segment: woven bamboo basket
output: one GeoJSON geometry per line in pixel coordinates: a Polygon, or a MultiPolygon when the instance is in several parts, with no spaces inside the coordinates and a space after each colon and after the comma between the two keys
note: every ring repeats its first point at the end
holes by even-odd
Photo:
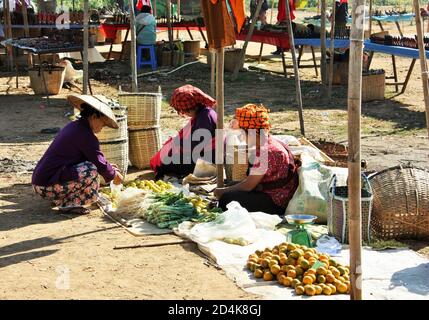
{"type": "Polygon", "coordinates": [[[120,171],[125,177],[126,172],[127,174],[129,159],[129,150],[128,139],[123,139],[125,140],[105,142],[100,142],[100,149],[104,155],[107,161],[113,164],[117,165],[120,171]]]}
{"type": "Polygon", "coordinates": [[[375,100],[384,100],[385,96],[385,72],[378,74],[362,74],[362,101],[367,102],[375,100]]]}
{"type": "MultiPolygon", "coordinates": [[[[336,178],[335,174],[330,184],[329,192],[327,226],[328,225],[328,233],[333,236],[342,243],[348,243],[349,216],[348,211],[349,207],[348,202],[348,186],[336,186],[336,178]]],[[[373,196],[370,184],[366,176],[363,176],[364,186],[361,190],[361,201],[362,223],[361,227],[362,229],[362,240],[368,243],[371,243],[371,220],[373,196]]]]}
{"type": "Polygon", "coordinates": [[[198,40],[189,40],[183,42],[184,47],[185,57],[190,59],[195,60],[200,56],[200,41],[198,40]]]}
{"type": "Polygon", "coordinates": [[[373,189],[374,197],[374,205],[371,223],[374,235],[380,239],[418,239],[429,238],[429,172],[428,170],[410,166],[398,166],[378,172],[369,178],[373,189]]]}
{"type": "MultiPolygon", "coordinates": [[[[227,48],[229,49],[225,49],[224,67],[225,71],[234,72],[235,67],[239,62],[240,64],[240,58],[242,49],[238,48],[227,48]]],[[[211,63],[211,54],[207,54],[207,64],[210,65],[211,63]]],[[[240,70],[242,69],[244,65],[244,61],[242,61],[240,67],[239,71],[240,70]]]]}
{"type": "Polygon", "coordinates": [[[127,121],[127,117],[125,116],[116,116],[116,119],[119,127],[118,129],[114,129],[109,127],[105,127],[97,134],[96,135],[100,143],[105,142],[111,142],[127,140],[128,138],[127,121]]]}
{"type": "Polygon", "coordinates": [[[240,148],[236,146],[234,149],[233,155],[227,155],[227,162],[225,165],[225,170],[226,178],[228,182],[233,182],[233,183],[242,181],[242,180],[246,179],[249,166],[247,154],[247,150],[240,148]]]}
{"type": "Polygon", "coordinates": [[[159,126],[160,116],[161,112],[162,94],[160,93],[120,93],[119,96],[119,103],[127,107],[128,111],[128,128],[131,130],[149,128],[159,126]]]}
{"type": "Polygon", "coordinates": [[[151,128],[133,130],[129,130],[129,145],[130,143],[129,153],[131,164],[139,169],[145,169],[150,167],[150,160],[161,147],[160,131],[159,127],[155,127],[151,128]]]}
{"type": "Polygon", "coordinates": [[[57,66],[55,67],[50,66],[46,67],[39,67],[33,68],[28,71],[30,79],[30,85],[36,94],[46,95],[47,94],[57,95],[60,91],[63,85],[65,74],[65,68],[57,66]]]}

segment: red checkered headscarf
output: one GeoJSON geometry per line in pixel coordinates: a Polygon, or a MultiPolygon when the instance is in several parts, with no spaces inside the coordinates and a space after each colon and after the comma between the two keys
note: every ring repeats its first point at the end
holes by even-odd
{"type": "Polygon", "coordinates": [[[170,104],[177,112],[182,113],[194,110],[200,105],[213,108],[216,104],[216,100],[206,94],[198,88],[191,85],[185,85],[174,90],[171,100],[170,104]]]}

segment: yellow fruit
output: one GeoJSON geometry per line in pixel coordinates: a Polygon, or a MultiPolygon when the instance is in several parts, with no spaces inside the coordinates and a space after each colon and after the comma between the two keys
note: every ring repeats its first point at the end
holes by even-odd
{"type": "Polygon", "coordinates": [[[291,283],[291,287],[294,288],[296,288],[297,285],[298,287],[301,283],[301,281],[297,279],[293,279],[291,283]]]}
{"type": "Polygon", "coordinates": [[[345,281],[349,281],[350,279],[349,275],[346,274],[341,277],[343,277],[345,281]]]}
{"type": "Polygon", "coordinates": [[[331,269],[333,276],[334,274],[334,277],[338,278],[340,275],[340,271],[334,267],[331,269]]]}
{"type": "Polygon", "coordinates": [[[316,273],[319,275],[326,275],[327,273],[327,271],[325,267],[319,267],[318,269],[317,267],[316,273]]]}
{"type": "Polygon", "coordinates": [[[299,285],[300,286],[296,286],[295,289],[295,293],[298,295],[303,295],[305,291],[304,287],[299,285]]]}
{"type": "Polygon", "coordinates": [[[281,274],[281,275],[277,277],[277,280],[279,284],[284,284],[284,282],[287,277],[283,274],[281,274]]]}
{"type": "Polygon", "coordinates": [[[336,287],[332,284],[328,284],[329,288],[331,288],[331,294],[335,294],[336,292],[336,287]]]}
{"type": "Polygon", "coordinates": [[[290,266],[286,265],[282,265],[281,267],[281,271],[286,273],[288,273],[286,272],[290,270],[290,266]]]}
{"type": "Polygon", "coordinates": [[[287,255],[284,253],[280,253],[279,255],[280,259],[284,258],[287,259],[287,255]]]}
{"type": "Polygon", "coordinates": [[[322,288],[321,286],[317,285],[314,286],[314,287],[316,290],[316,295],[318,295],[322,294],[323,289],[322,288]]]}
{"type": "Polygon", "coordinates": [[[306,259],[302,260],[301,259],[300,266],[305,270],[307,270],[310,266],[309,262],[307,261],[309,260],[304,260],[306,259]]]}
{"type": "Polygon", "coordinates": [[[290,257],[288,257],[287,261],[286,259],[286,264],[289,265],[293,265],[293,267],[296,263],[296,260],[294,258],[290,257]]]}
{"type": "Polygon", "coordinates": [[[318,275],[317,278],[317,283],[325,283],[326,281],[326,279],[324,275],[318,275]]]}
{"type": "Polygon", "coordinates": [[[346,280],[343,276],[339,276],[337,279],[342,282],[345,282],[346,280]]]}
{"type": "Polygon", "coordinates": [[[289,257],[295,259],[295,260],[299,258],[300,256],[300,252],[298,250],[300,249],[295,249],[297,250],[293,250],[289,255],[289,257]]]}
{"type": "Polygon", "coordinates": [[[333,267],[336,267],[337,266],[337,262],[333,259],[329,259],[329,265],[333,267]]]}
{"type": "Polygon", "coordinates": [[[304,254],[304,258],[307,259],[311,258],[312,256],[313,258],[313,253],[310,251],[306,251],[304,254]]]}
{"type": "Polygon", "coordinates": [[[263,271],[260,269],[256,269],[254,272],[254,276],[257,278],[262,278],[263,276],[263,271]]]}
{"type": "Polygon", "coordinates": [[[273,279],[273,274],[271,272],[267,271],[265,273],[264,271],[263,278],[266,281],[272,281],[273,279]]]}
{"type": "Polygon", "coordinates": [[[290,251],[292,251],[296,249],[298,247],[294,244],[288,244],[287,246],[287,250],[290,251]]]}
{"type": "Polygon", "coordinates": [[[309,296],[314,296],[316,294],[316,290],[314,286],[310,285],[305,285],[304,288],[305,290],[305,294],[309,296]]]}
{"type": "Polygon", "coordinates": [[[273,259],[271,260],[270,260],[268,265],[270,268],[274,265],[277,265],[278,263],[278,261],[273,259]]]}
{"type": "Polygon", "coordinates": [[[255,253],[258,257],[262,255],[260,254],[264,253],[260,250],[256,250],[255,253]]]}
{"type": "Polygon", "coordinates": [[[297,276],[302,275],[303,275],[304,271],[302,267],[298,266],[296,267],[295,268],[295,269],[297,276]]]}
{"type": "Polygon", "coordinates": [[[281,269],[279,265],[277,264],[273,265],[270,268],[270,270],[273,275],[277,275],[280,271],[281,269]]]}
{"type": "Polygon", "coordinates": [[[317,259],[313,257],[312,257],[308,259],[308,261],[310,265],[311,266],[312,266],[316,263],[317,259]]]}
{"type": "Polygon", "coordinates": [[[296,278],[296,271],[294,270],[290,270],[287,272],[287,276],[292,278],[296,278]]]}
{"type": "Polygon", "coordinates": [[[325,286],[322,291],[324,295],[330,295],[332,294],[332,290],[329,286],[325,286]]]}
{"type": "Polygon", "coordinates": [[[330,274],[327,274],[326,277],[326,283],[332,283],[336,280],[334,276],[330,274]]]}
{"type": "Polygon", "coordinates": [[[249,254],[249,259],[256,259],[256,260],[260,257],[256,254],[251,254],[250,256],[249,254]]]}
{"type": "Polygon", "coordinates": [[[342,294],[346,293],[348,289],[348,288],[347,284],[343,283],[341,283],[336,286],[338,292],[342,294]]]}
{"type": "Polygon", "coordinates": [[[316,270],[314,269],[309,269],[305,272],[308,274],[311,274],[316,275],[316,270]]]}
{"type": "Polygon", "coordinates": [[[303,281],[301,281],[305,284],[309,284],[309,285],[313,283],[313,278],[309,275],[303,277],[303,281]]]}
{"type": "Polygon", "coordinates": [[[319,254],[318,260],[321,261],[327,261],[325,262],[329,263],[329,257],[327,255],[323,254],[321,254],[320,256],[319,254]]]}
{"type": "Polygon", "coordinates": [[[261,261],[261,266],[264,268],[268,267],[269,265],[270,260],[269,260],[265,258],[261,261]]]}
{"type": "Polygon", "coordinates": [[[283,278],[283,285],[287,287],[290,287],[291,286],[294,279],[290,277],[287,277],[283,278]]]}
{"type": "Polygon", "coordinates": [[[284,266],[282,265],[286,265],[287,259],[287,257],[281,257],[279,262],[280,264],[280,265],[284,266]]]}

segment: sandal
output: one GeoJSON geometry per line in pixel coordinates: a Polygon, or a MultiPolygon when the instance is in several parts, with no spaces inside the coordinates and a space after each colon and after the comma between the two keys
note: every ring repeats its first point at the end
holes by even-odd
{"type": "Polygon", "coordinates": [[[87,208],[79,206],[74,206],[76,207],[59,207],[58,209],[60,213],[65,214],[70,214],[85,215],[90,213],[92,211],[87,208]]]}

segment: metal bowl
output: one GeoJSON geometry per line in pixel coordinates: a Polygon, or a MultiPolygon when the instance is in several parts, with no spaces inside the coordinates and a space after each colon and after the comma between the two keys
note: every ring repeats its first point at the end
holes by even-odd
{"type": "Polygon", "coordinates": [[[294,215],[286,215],[285,217],[288,223],[291,224],[309,224],[315,222],[313,221],[317,219],[317,216],[311,215],[301,215],[298,214],[294,215]]]}

